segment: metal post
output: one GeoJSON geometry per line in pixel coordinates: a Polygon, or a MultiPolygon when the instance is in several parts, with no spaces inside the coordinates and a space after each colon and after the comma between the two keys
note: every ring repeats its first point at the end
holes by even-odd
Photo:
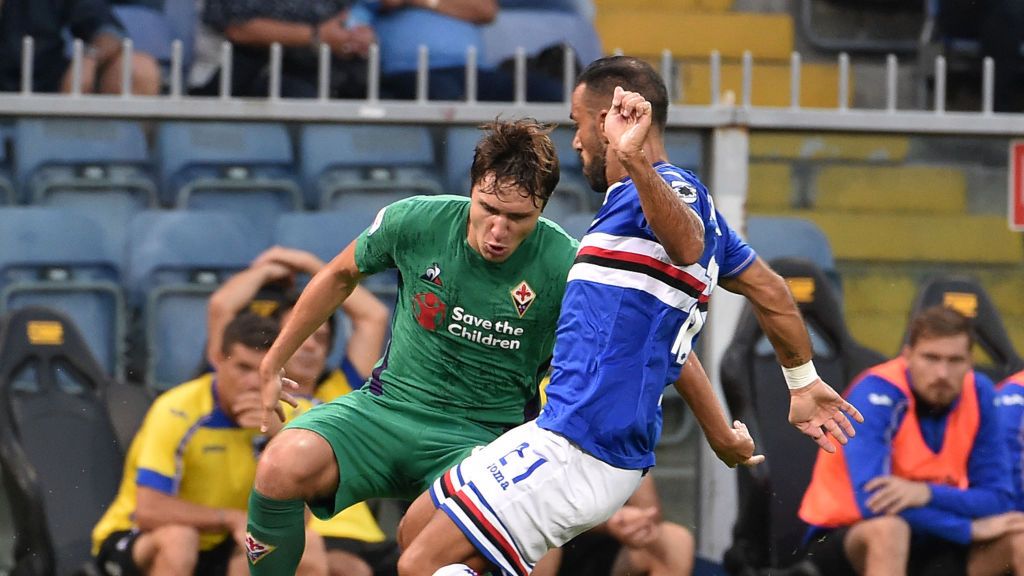
{"type": "Polygon", "coordinates": [[[130,97],[132,93],[133,59],[133,41],[129,38],[124,38],[122,46],[122,64],[121,93],[122,97],[130,97]]]}
{"type": "Polygon", "coordinates": [[[21,94],[31,94],[33,87],[34,59],[34,39],[30,36],[24,36],[22,43],[21,94]]]}
{"type": "Polygon", "coordinates": [[[934,111],[939,114],[945,114],[946,90],[946,60],[942,55],[936,57],[935,64],[935,83],[934,106],[934,111]]]}
{"type": "Polygon", "coordinates": [[[526,54],[525,49],[521,46],[517,46],[515,53],[514,84],[514,100],[515,104],[520,105],[525,104],[526,100],[527,87],[526,54]]]}
{"type": "Polygon", "coordinates": [[[416,99],[420,102],[425,102],[428,100],[429,78],[429,53],[426,45],[420,45],[418,53],[417,79],[416,90],[416,99]]]}
{"type": "Polygon", "coordinates": [[[575,53],[571,46],[566,45],[563,55],[563,101],[568,104],[571,103],[572,93],[575,87],[575,81],[577,73],[575,68],[576,64],[575,53]]]}
{"type": "Polygon", "coordinates": [[[376,42],[370,45],[367,64],[368,68],[368,78],[367,87],[368,93],[367,97],[368,101],[375,103],[379,101],[380,77],[380,63],[379,46],[376,42]]]}
{"type": "Polygon", "coordinates": [[[753,59],[750,51],[744,51],[742,59],[742,107],[748,109],[752,107],[752,89],[753,59]]]}
{"type": "Polygon", "coordinates": [[[273,42],[270,48],[270,61],[269,80],[268,97],[271,101],[280,99],[281,84],[282,48],[279,42],[273,42]]]}
{"type": "Polygon", "coordinates": [[[795,51],[791,54],[790,65],[790,94],[791,98],[790,105],[790,109],[797,110],[800,108],[801,76],[801,55],[795,51]]]}
{"type": "Polygon", "coordinates": [[[80,96],[82,92],[82,69],[84,53],[84,43],[82,39],[76,38],[73,43],[72,70],[72,79],[71,94],[74,96],[80,96]]]}
{"type": "Polygon", "coordinates": [[[232,46],[230,42],[224,41],[221,46],[221,65],[220,90],[220,99],[229,99],[231,96],[232,62],[232,46]]]}
{"type": "Polygon", "coordinates": [[[896,54],[888,54],[886,64],[886,107],[888,112],[893,113],[897,110],[898,62],[896,54]]]}
{"type": "Polygon", "coordinates": [[[183,42],[177,39],[172,42],[171,51],[170,96],[173,98],[180,98],[183,92],[183,42]]]}
{"type": "Polygon", "coordinates": [[[991,114],[994,109],[994,91],[995,69],[994,60],[990,57],[985,57],[983,63],[983,76],[982,99],[982,110],[984,114],[991,114]]]}
{"type": "Polygon", "coordinates": [[[849,70],[850,66],[849,55],[843,51],[838,58],[839,68],[838,91],[838,110],[843,111],[848,110],[849,102],[849,70]]]}
{"type": "Polygon", "coordinates": [[[478,73],[477,58],[477,50],[475,45],[471,44],[467,46],[466,53],[465,86],[465,100],[469,103],[475,103],[477,100],[478,73]]]}
{"type": "Polygon", "coordinates": [[[321,42],[318,47],[318,99],[324,101],[328,100],[330,96],[331,68],[331,54],[329,46],[325,43],[321,42]]]}
{"type": "Polygon", "coordinates": [[[669,102],[674,101],[676,90],[673,75],[673,61],[672,54],[668,49],[664,49],[661,54],[660,69],[660,73],[663,81],[667,89],[669,102]]]}

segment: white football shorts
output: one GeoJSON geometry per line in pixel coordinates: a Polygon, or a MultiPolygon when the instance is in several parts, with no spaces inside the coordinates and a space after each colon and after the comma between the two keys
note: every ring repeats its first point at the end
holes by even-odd
{"type": "Polygon", "coordinates": [[[434,504],[448,515],[482,554],[509,576],[525,576],[531,572],[535,563],[550,549],[560,546],[577,535],[607,520],[620,508],[639,486],[643,471],[616,468],[590,455],[565,438],[530,422],[509,431],[490,444],[475,452],[435,481],[429,490],[434,504]]]}

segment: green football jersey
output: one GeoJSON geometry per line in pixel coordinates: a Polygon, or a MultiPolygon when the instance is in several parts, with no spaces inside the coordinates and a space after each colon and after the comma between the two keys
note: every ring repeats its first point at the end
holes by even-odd
{"type": "Polygon", "coordinates": [[[487,262],[466,240],[470,198],[455,196],[418,196],[399,201],[384,209],[357,240],[356,262],[361,272],[367,275],[395,267],[400,275],[391,341],[368,382],[369,392],[402,401],[415,402],[480,422],[510,425],[521,423],[530,403],[536,400],[538,383],[552,354],[556,325],[568,272],[579,244],[552,222],[541,218],[536,228],[504,263],[487,262]]]}

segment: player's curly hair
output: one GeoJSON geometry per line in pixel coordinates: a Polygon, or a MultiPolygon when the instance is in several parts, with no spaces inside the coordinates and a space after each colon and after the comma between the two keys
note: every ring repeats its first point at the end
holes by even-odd
{"type": "Polygon", "coordinates": [[[530,117],[518,120],[503,121],[499,119],[479,127],[488,133],[477,143],[471,170],[471,180],[473,187],[482,182],[488,173],[494,173],[493,189],[488,191],[497,193],[510,183],[517,185],[525,192],[526,197],[531,197],[535,205],[542,208],[546,205],[560,178],[559,162],[556,149],[549,135],[554,125],[542,123],[530,117]]]}
{"type": "Polygon", "coordinates": [[[587,93],[597,97],[606,102],[610,102],[616,86],[620,86],[625,90],[636,92],[643,96],[652,105],[652,123],[660,129],[664,129],[667,121],[668,96],[666,86],[660,74],[647,62],[631,56],[611,56],[596,60],[586,67],[576,79],[576,86],[585,84],[587,93]]]}

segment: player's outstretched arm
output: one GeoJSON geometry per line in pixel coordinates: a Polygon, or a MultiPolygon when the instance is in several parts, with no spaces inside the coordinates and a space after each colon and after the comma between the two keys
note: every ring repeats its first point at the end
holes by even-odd
{"type": "Polygon", "coordinates": [[[610,147],[636,186],[644,215],[653,231],[675,265],[689,265],[697,262],[704,250],[704,225],[697,213],[686,206],[672,189],[656,171],[645,152],[645,144],[652,128],[652,106],[642,95],[616,87],[610,108],[604,118],[603,130],[610,147]]]}
{"type": "Polygon", "coordinates": [[[753,466],[765,461],[764,455],[754,455],[755,445],[745,425],[738,420],[730,427],[708,377],[696,355],[692,352],[688,357],[674,385],[691,409],[699,423],[711,448],[724,463],[732,469],[738,465],[753,466]]]}
{"type": "Polygon", "coordinates": [[[759,323],[774,348],[790,389],[791,401],[789,420],[796,428],[813,439],[829,453],[836,449],[828,437],[830,435],[842,444],[856,433],[847,415],[862,423],[863,418],[859,411],[837,393],[817,375],[812,362],[812,350],[806,326],[784,280],[758,257],[751,266],[735,277],[720,279],[719,284],[728,290],[745,296],[751,303],[759,323]]]}
{"type": "Polygon", "coordinates": [[[355,288],[362,276],[355,262],[355,240],[314,276],[302,293],[274,343],[262,361],[260,368],[263,421],[260,429],[265,431],[272,412],[276,412],[283,422],[285,417],[280,401],[284,400],[295,407],[296,403],[290,393],[284,391],[283,366],[307,338],[330,317],[355,288]]]}

